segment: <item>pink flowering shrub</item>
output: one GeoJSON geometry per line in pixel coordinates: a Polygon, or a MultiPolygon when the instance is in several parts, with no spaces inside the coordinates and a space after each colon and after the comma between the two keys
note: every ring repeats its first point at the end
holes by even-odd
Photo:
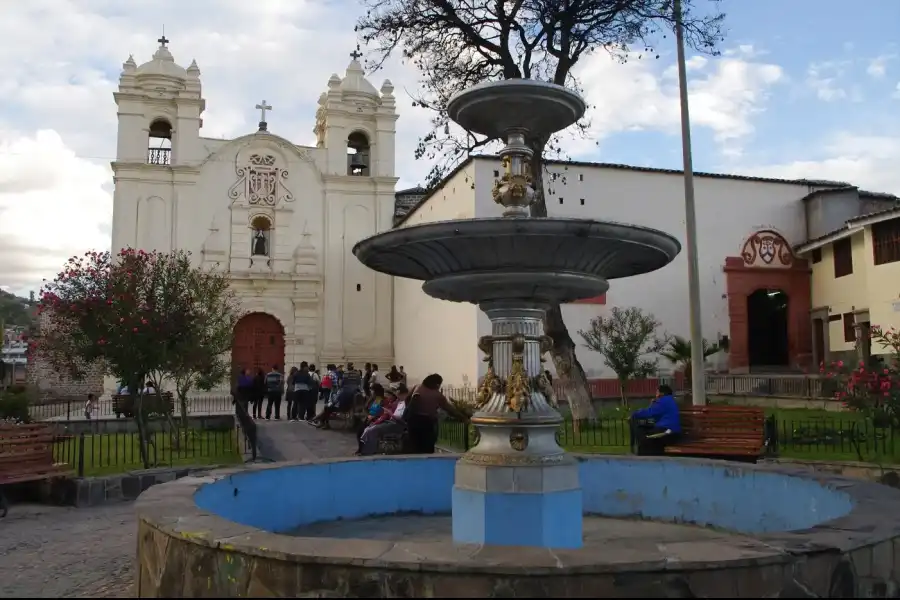
{"type": "Polygon", "coordinates": [[[829,365],[821,365],[821,371],[826,377],[835,381],[836,385],[835,397],[844,403],[845,408],[864,413],[878,426],[900,427],[900,331],[892,329],[883,330],[879,327],[871,327],[871,341],[889,351],[881,356],[885,362],[878,366],[866,365],[861,361],[855,365],[850,365],[840,361],[833,362],[829,365]]]}

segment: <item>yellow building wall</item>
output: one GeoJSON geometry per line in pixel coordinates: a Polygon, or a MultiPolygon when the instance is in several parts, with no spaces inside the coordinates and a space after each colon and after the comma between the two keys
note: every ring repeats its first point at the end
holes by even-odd
{"type": "MultiPolygon", "coordinates": [[[[829,306],[831,316],[868,309],[871,325],[886,328],[900,328],[900,262],[874,266],[871,227],[851,235],[853,258],[853,274],[834,279],[833,248],[831,244],[822,248],[822,261],[812,265],[811,290],[813,308],[829,306]]],[[[833,352],[850,351],[854,349],[854,343],[844,341],[843,320],[828,322],[830,346],[829,350],[833,352]]],[[[872,354],[882,354],[888,352],[877,344],[872,344],[872,354]]]]}
{"type": "MultiPolygon", "coordinates": [[[[404,365],[410,384],[419,383],[426,375],[436,372],[442,375],[446,386],[460,387],[466,384],[475,385],[480,361],[476,341],[478,309],[475,305],[438,300],[422,292],[422,282],[403,278],[394,278],[394,350],[396,365],[404,365]]],[[[401,227],[453,219],[471,218],[475,216],[475,192],[473,188],[475,162],[471,162],[431,196],[425,204],[412,212],[401,227]]]]}
{"type": "MultiPolygon", "coordinates": [[[[876,266],[873,260],[874,254],[873,250],[871,228],[865,228],[865,251],[868,258],[868,305],[871,325],[881,326],[883,329],[900,328],[900,261],[876,266]]],[[[889,352],[876,343],[872,343],[871,354],[883,354],[889,352]]]]}

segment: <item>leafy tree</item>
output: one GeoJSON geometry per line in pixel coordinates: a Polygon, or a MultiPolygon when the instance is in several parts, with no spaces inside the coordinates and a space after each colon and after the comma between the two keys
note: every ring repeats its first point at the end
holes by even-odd
{"type": "Polygon", "coordinates": [[[164,371],[174,383],[180,406],[183,429],[188,430],[187,409],[187,396],[192,389],[208,391],[230,376],[230,366],[226,356],[231,347],[233,331],[239,317],[239,305],[226,277],[221,274],[192,268],[185,254],[179,257],[180,274],[186,283],[185,288],[195,305],[194,320],[191,327],[178,340],[179,346],[168,356],[164,371]]]}
{"type": "Polygon", "coordinates": [[[38,309],[41,314],[41,329],[35,341],[38,351],[58,370],[67,371],[76,379],[83,378],[90,366],[100,363],[119,380],[127,383],[132,395],[138,398],[135,410],[144,462],[148,462],[141,393],[142,382],[150,380],[159,395],[166,374],[190,379],[189,373],[214,376],[216,367],[211,355],[221,354],[220,327],[234,317],[234,302],[221,277],[192,267],[189,254],[179,251],[167,254],[126,249],[113,258],[109,252],[91,252],[70,259],[61,273],[42,288],[38,309]]]}
{"type": "Polygon", "coordinates": [[[603,356],[604,363],[615,372],[619,383],[622,404],[627,406],[626,387],[629,380],[649,377],[657,373],[657,360],[653,355],[658,354],[666,347],[667,339],[656,335],[661,323],[651,314],[645,314],[641,309],[634,307],[624,308],[614,307],[608,317],[599,316],[592,319],[588,330],[579,332],[587,347],[603,356]]]}
{"type": "MultiPolygon", "coordinates": [[[[456,93],[484,81],[524,78],[542,80],[579,89],[573,70],[583,58],[600,49],[623,61],[633,56],[633,48],[642,48],[642,55],[655,54],[649,43],[672,27],[675,20],[672,0],[361,0],[368,10],[355,27],[364,43],[374,52],[373,67],[378,68],[396,51],[418,68],[422,76],[420,89],[413,96],[414,103],[433,111],[432,129],[419,140],[414,156],[437,161],[428,178],[427,187],[432,187],[466,156],[494,141],[452,128],[447,115],[447,102],[456,93]]],[[[575,417],[590,411],[590,397],[584,372],[575,355],[575,345],[564,323],[559,305],[553,306],[546,316],[546,330],[555,343],[552,352],[557,374],[575,394],[569,398],[575,417]]],[[[714,55],[722,38],[723,13],[693,14],[694,0],[682,0],[682,22],[687,45],[714,55]]],[[[526,140],[535,155],[531,167],[536,195],[530,214],[539,217],[547,217],[542,161],[546,153],[560,154],[560,137],[536,137],[526,140]]],[[[580,123],[579,130],[586,132],[586,123],[580,123]]]]}
{"type": "MultiPolygon", "coordinates": [[[[677,366],[681,367],[685,374],[685,378],[689,383],[692,379],[692,345],[690,340],[680,336],[675,335],[670,338],[666,346],[659,354],[677,366]]],[[[715,343],[710,343],[704,338],[702,344],[703,355],[704,359],[715,354],[721,350],[720,346],[715,343]]]]}

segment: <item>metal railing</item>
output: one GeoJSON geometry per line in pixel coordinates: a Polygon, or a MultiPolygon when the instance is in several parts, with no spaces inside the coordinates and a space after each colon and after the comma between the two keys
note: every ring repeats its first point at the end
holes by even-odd
{"type": "Polygon", "coordinates": [[[148,164],[165,166],[170,164],[171,160],[171,148],[148,148],[148,155],[147,160],[148,164]]]}
{"type": "MultiPolygon", "coordinates": [[[[28,409],[30,418],[36,421],[56,421],[60,422],[81,421],[87,420],[85,414],[85,401],[69,399],[65,401],[29,405],[28,409]]],[[[212,396],[210,397],[191,397],[187,399],[188,416],[198,416],[231,414],[234,410],[231,396],[212,396]]],[[[116,403],[111,399],[103,399],[94,401],[89,418],[94,419],[125,418],[123,414],[116,414],[116,403]]],[[[174,415],[179,416],[181,412],[180,402],[176,399],[174,403],[174,415]]]]}
{"type": "MultiPolygon", "coordinates": [[[[900,464],[900,430],[890,427],[880,427],[859,413],[846,413],[840,417],[786,418],[773,415],[767,417],[764,430],[765,456],[828,461],[857,461],[884,464],[900,464]]],[[[632,444],[631,428],[628,418],[602,418],[595,422],[582,422],[577,425],[568,420],[561,425],[557,434],[557,441],[569,451],[579,453],[602,453],[619,454],[631,452],[632,444]]],[[[475,432],[472,426],[446,418],[439,423],[439,444],[453,450],[464,451],[473,445],[475,432]]]]}
{"type": "MultiPolygon", "coordinates": [[[[706,390],[708,394],[722,396],[752,396],[828,400],[835,399],[835,381],[815,375],[792,374],[778,375],[760,375],[746,374],[730,375],[708,373],[706,377],[706,390]]],[[[677,394],[690,391],[689,383],[681,376],[675,377],[662,377],[628,381],[625,387],[625,398],[630,399],[652,398],[660,384],[668,384],[677,394]]],[[[588,380],[592,399],[597,400],[614,400],[622,397],[619,381],[612,378],[588,380]]],[[[444,386],[445,394],[467,403],[472,402],[477,394],[476,387],[462,387],[444,386]]],[[[566,403],[567,388],[556,380],[553,385],[560,403],[566,403]]]]}
{"type": "Polygon", "coordinates": [[[55,437],[53,444],[55,462],[69,464],[79,477],[103,475],[157,467],[195,466],[201,464],[232,464],[239,461],[244,447],[243,438],[239,436],[234,427],[214,429],[189,429],[171,428],[166,421],[156,421],[145,424],[146,452],[141,451],[141,438],[139,432],[122,432],[63,434],[55,437]]]}

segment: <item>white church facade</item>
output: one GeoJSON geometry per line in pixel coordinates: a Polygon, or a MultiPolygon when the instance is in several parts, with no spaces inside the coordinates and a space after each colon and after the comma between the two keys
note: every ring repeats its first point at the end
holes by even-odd
{"type": "Polygon", "coordinates": [[[396,178],[394,170],[395,101],[390,80],[377,90],[366,79],[355,54],[343,77],[332,75],[317,105],[314,147],[299,146],[268,128],[267,112],[274,109],[263,101],[257,106],[261,116],[258,130],[231,140],[205,138],[200,132],[205,106],[199,68],[193,61],[187,69],[176,64],[164,37],[151,61],[138,66],[131,56],[124,64],[115,98],[118,109],[118,141],[114,172],[113,254],[126,247],[166,252],[176,249],[189,250],[198,265],[227,272],[246,312],[235,331],[232,362],[235,367],[268,369],[308,361],[318,363],[375,361],[390,364],[393,358],[392,280],[363,267],[352,255],[351,248],[360,239],[392,227],[396,178]]]}

